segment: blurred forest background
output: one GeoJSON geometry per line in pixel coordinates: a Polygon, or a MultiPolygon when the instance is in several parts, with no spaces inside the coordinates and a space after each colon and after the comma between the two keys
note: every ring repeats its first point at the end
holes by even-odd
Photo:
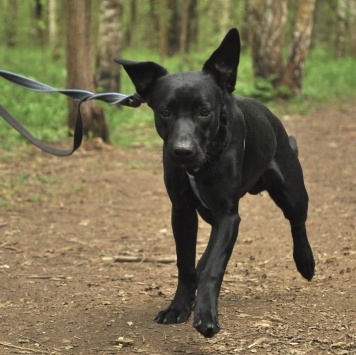
{"type": "MultiPolygon", "coordinates": [[[[131,95],[134,89],[128,78],[113,60],[116,56],[137,61],[157,61],[171,72],[200,69],[204,62],[217,47],[228,30],[233,26],[239,29],[242,41],[242,49],[236,94],[270,102],[267,106],[276,107],[277,113],[288,114],[295,110],[301,113],[322,105],[355,100],[356,86],[356,0],[133,0],[0,0],[0,69],[19,73],[58,88],[78,88],[96,92],[113,91],[131,95]]],[[[41,139],[54,142],[68,136],[68,129],[73,128],[76,111],[76,104],[56,95],[46,95],[27,92],[1,80],[0,102],[34,134],[41,139]]],[[[92,102],[84,105],[83,113],[87,135],[101,137],[104,141],[125,146],[150,142],[152,133],[145,134],[145,128],[153,128],[153,119],[149,109],[115,108],[92,102]]],[[[4,150],[19,144],[20,138],[4,123],[0,121],[0,136],[4,150]]]]}

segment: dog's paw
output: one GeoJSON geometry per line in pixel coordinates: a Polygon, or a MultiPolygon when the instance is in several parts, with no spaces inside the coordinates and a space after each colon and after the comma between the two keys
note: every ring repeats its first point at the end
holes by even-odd
{"type": "Polygon", "coordinates": [[[311,281],[314,275],[315,269],[315,263],[312,251],[309,245],[308,247],[302,248],[295,248],[293,254],[297,269],[303,277],[309,281],[311,281]]]}
{"type": "Polygon", "coordinates": [[[220,326],[218,322],[217,317],[211,316],[213,315],[205,316],[201,316],[196,314],[195,317],[193,325],[196,330],[200,333],[206,338],[210,338],[212,337],[220,331],[220,326]]]}
{"type": "Polygon", "coordinates": [[[190,308],[186,308],[178,309],[174,307],[168,307],[167,309],[160,312],[159,313],[155,319],[155,322],[161,324],[168,324],[181,323],[186,322],[189,318],[191,313],[191,309],[190,308]]]}

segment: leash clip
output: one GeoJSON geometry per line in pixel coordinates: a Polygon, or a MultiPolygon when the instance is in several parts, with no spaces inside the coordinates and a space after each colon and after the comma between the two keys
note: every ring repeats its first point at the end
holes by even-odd
{"type": "Polygon", "coordinates": [[[133,94],[128,96],[119,103],[122,105],[124,105],[130,107],[136,108],[140,106],[141,104],[147,102],[141,98],[137,93],[135,93],[133,94]]]}

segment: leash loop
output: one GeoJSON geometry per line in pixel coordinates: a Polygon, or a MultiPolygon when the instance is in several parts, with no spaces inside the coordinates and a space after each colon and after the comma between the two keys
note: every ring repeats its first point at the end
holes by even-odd
{"type": "Polygon", "coordinates": [[[6,71],[0,70],[0,77],[1,77],[23,88],[31,91],[43,93],[59,93],[71,98],[78,103],[78,108],[74,131],[72,148],[68,150],[64,150],[48,146],[36,138],[19,123],[0,103],[0,114],[6,122],[37,147],[47,153],[58,156],[68,156],[74,153],[81,145],[83,137],[83,122],[80,109],[82,103],[91,100],[99,100],[112,105],[120,105],[137,108],[144,102],[137,94],[127,95],[119,93],[103,93],[95,94],[89,91],[76,89],[57,89],[43,83],[29,79],[21,75],[6,71]]]}

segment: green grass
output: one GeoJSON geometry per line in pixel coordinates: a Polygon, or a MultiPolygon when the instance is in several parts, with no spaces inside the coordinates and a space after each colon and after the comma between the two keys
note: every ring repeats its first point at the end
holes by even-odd
{"type": "Polygon", "coordinates": [[[342,59],[331,59],[330,54],[324,51],[316,49],[310,53],[305,69],[305,75],[303,83],[303,95],[306,97],[316,101],[328,103],[334,100],[346,100],[355,99],[356,95],[356,58],[347,57],[342,59]]]}
{"type": "MultiPolygon", "coordinates": [[[[316,49],[311,52],[306,62],[302,97],[292,99],[288,101],[273,100],[267,103],[277,114],[308,113],[313,106],[328,105],[336,101],[346,102],[355,99],[356,87],[356,62],[354,58],[333,59],[331,53],[316,49]]],[[[68,133],[66,120],[67,108],[67,100],[64,96],[57,94],[42,94],[26,91],[0,78],[0,103],[34,135],[39,139],[50,142],[64,141],[68,133]]],[[[34,47],[26,48],[0,48],[0,69],[11,71],[37,80],[58,88],[65,88],[66,74],[64,59],[53,61],[48,51],[44,51],[34,47]]],[[[118,109],[104,105],[106,118],[109,128],[112,143],[123,148],[134,145],[155,146],[160,145],[160,140],[154,131],[154,124],[151,110],[145,105],[137,109],[129,108],[118,109]]],[[[139,61],[152,60],[160,63],[172,73],[182,70],[200,70],[204,62],[209,56],[214,48],[207,48],[193,56],[187,56],[184,65],[180,68],[180,60],[178,56],[171,58],[161,58],[157,52],[144,49],[136,50],[132,49],[123,53],[124,58],[139,61]]],[[[273,88],[266,83],[259,83],[260,88],[256,88],[253,77],[249,53],[242,53],[240,63],[237,87],[235,94],[243,96],[254,96],[264,100],[274,96],[273,88]]],[[[20,135],[0,119],[0,129],[1,149],[10,152],[17,149],[19,145],[24,144],[25,140],[20,135]]],[[[134,92],[134,88],[126,73],[122,72],[122,93],[129,94],[134,92]]]]}
{"type": "MultiPolygon", "coordinates": [[[[37,173],[35,167],[32,172],[24,173],[20,173],[14,177],[5,175],[0,177],[0,184],[1,188],[0,199],[0,207],[7,207],[7,208],[15,206],[19,199],[26,202],[37,203],[42,202],[47,194],[55,195],[58,190],[52,190],[50,186],[54,186],[62,179],[57,176],[49,176],[37,173]],[[46,194],[40,193],[44,189],[46,190],[46,194]]],[[[32,164],[34,167],[39,166],[42,164],[41,158],[32,158],[32,164]]]]}
{"type": "MultiPolygon", "coordinates": [[[[57,141],[67,136],[66,117],[67,111],[66,100],[64,96],[55,94],[41,94],[32,92],[18,87],[1,78],[1,84],[0,103],[33,134],[38,138],[45,141],[57,141]]],[[[45,83],[55,87],[65,87],[66,71],[62,62],[57,62],[52,60],[48,52],[44,52],[36,48],[0,48],[0,69],[11,71],[45,83]]],[[[25,140],[12,128],[3,121],[0,124],[0,137],[3,149],[10,151],[17,148],[15,147],[25,140]]]]}

